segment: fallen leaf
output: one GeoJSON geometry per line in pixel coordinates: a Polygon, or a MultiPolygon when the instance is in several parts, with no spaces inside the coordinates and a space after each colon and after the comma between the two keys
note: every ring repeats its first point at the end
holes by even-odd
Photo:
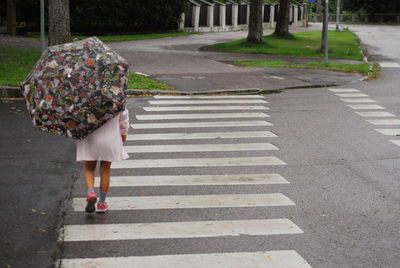
{"type": "Polygon", "coordinates": [[[41,215],[46,215],[48,213],[41,211],[43,212],[40,212],[41,215]]]}
{"type": "Polygon", "coordinates": [[[47,232],[47,230],[40,228],[38,230],[39,232],[43,232],[43,233],[47,232]]]}
{"type": "Polygon", "coordinates": [[[34,209],[32,209],[32,212],[34,213],[38,212],[34,209]]]}

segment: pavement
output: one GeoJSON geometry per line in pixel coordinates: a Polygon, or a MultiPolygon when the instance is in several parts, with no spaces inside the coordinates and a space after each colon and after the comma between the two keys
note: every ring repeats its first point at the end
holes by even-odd
{"type": "Polygon", "coordinates": [[[33,127],[30,119],[26,112],[26,107],[23,101],[11,101],[0,103],[0,202],[0,237],[0,267],[50,267],[59,251],[57,243],[59,229],[62,225],[66,205],[71,193],[73,183],[80,175],[81,167],[74,161],[75,153],[75,144],[72,140],[41,133],[33,127]]]}

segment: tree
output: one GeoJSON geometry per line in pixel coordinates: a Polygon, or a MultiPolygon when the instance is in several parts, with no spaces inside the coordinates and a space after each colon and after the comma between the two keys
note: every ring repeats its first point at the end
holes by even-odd
{"type": "Polygon", "coordinates": [[[369,14],[380,13],[395,13],[400,12],[400,1],[396,0],[387,0],[383,1],[369,0],[343,0],[343,6],[345,10],[353,11],[354,12],[358,11],[363,10],[369,13],[369,14]]]}
{"type": "Polygon", "coordinates": [[[277,24],[275,30],[274,35],[279,36],[277,37],[287,38],[290,36],[289,31],[290,9],[290,0],[280,0],[279,13],[278,12],[277,24]]]}
{"type": "Polygon", "coordinates": [[[262,43],[264,42],[263,31],[263,20],[262,16],[263,0],[250,0],[250,12],[249,25],[247,41],[249,42],[256,43],[262,43]]]}
{"type": "Polygon", "coordinates": [[[71,41],[70,24],[69,0],[49,0],[49,46],[65,43],[71,41]]]}
{"type": "Polygon", "coordinates": [[[16,0],[7,0],[7,33],[11,35],[16,35],[17,33],[16,11],[16,0]]]}

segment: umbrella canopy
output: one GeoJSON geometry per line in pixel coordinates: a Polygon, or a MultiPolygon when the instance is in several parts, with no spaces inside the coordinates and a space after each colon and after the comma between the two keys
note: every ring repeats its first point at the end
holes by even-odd
{"type": "Polygon", "coordinates": [[[31,115],[33,124],[41,130],[47,132],[76,139],[83,139],[125,109],[125,92],[128,81],[128,62],[95,37],[47,48],[21,86],[29,114],[31,115]]]}

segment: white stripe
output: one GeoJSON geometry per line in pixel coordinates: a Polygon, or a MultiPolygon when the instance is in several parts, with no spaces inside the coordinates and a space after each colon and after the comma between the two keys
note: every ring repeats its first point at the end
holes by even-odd
{"type": "Polygon", "coordinates": [[[221,110],[268,110],[270,109],[264,106],[180,106],[170,107],[172,106],[162,107],[153,107],[149,106],[151,107],[144,107],[142,108],[146,111],[157,111],[155,112],[164,111],[201,111],[214,110],[212,111],[221,110]]]}
{"type": "Polygon", "coordinates": [[[377,101],[371,100],[373,99],[361,98],[349,98],[347,99],[340,99],[343,101],[349,103],[374,103],[377,101]]]}
{"type": "Polygon", "coordinates": [[[219,96],[221,95],[215,96],[170,96],[157,95],[153,97],[156,99],[243,99],[247,98],[260,99],[264,99],[264,96],[256,95],[225,95],[219,96]]]}
{"type": "Polygon", "coordinates": [[[377,131],[381,133],[382,134],[389,136],[397,136],[399,135],[400,137],[400,129],[374,129],[377,131]]]}
{"type": "Polygon", "coordinates": [[[340,93],[335,95],[337,95],[337,96],[345,98],[347,97],[351,98],[352,97],[368,97],[370,96],[362,93],[340,93]]]}
{"type": "Polygon", "coordinates": [[[136,115],[137,120],[167,120],[188,119],[201,119],[234,118],[261,118],[270,117],[270,116],[264,113],[209,113],[205,114],[172,114],[140,115],[136,115]]]}
{"type": "Polygon", "coordinates": [[[349,93],[360,92],[359,90],[355,89],[347,89],[343,88],[345,89],[327,89],[330,91],[336,93],[349,93]]]}
{"type": "Polygon", "coordinates": [[[187,104],[230,104],[234,103],[249,104],[253,104],[268,103],[267,101],[263,100],[239,100],[234,99],[230,100],[178,100],[158,101],[149,101],[150,104],[155,105],[168,105],[187,104]]]}
{"type": "MultiPolygon", "coordinates": [[[[238,207],[250,207],[273,206],[292,206],[296,204],[284,195],[279,193],[274,193],[272,194],[242,194],[210,195],[160,196],[110,197],[107,198],[107,202],[113,211],[120,210],[134,210],[167,209],[203,208],[215,208],[238,207]]],[[[72,205],[75,211],[84,211],[86,204],[86,198],[74,198],[72,205]]]]}
{"type": "Polygon", "coordinates": [[[106,258],[67,259],[61,259],[61,268],[85,268],[89,267],[96,268],[107,268],[111,267],[126,268],[204,268],[204,267],[211,268],[263,268],[312,268],[296,251],[290,250],[283,250],[281,251],[247,252],[231,253],[190,254],[167,255],[149,256],[110,257],[106,258]]]}
{"type": "Polygon", "coordinates": [[[400,64],[396,63],[388,62],[382,62],[378,64],[380,65],[380,66],[384,68],[399,68],[400,66],[400,64]]]}
{"type": "Polygon", "coordinates": [[[400,125],[400,120],[394,119],[368,119],[365,121],[367,121],[372,124],[375,125],[400,125]]]}
{"type": "Polygon", "coordinates": [[[391,140],[391,142],[399,146],[400,146],[400,140],[391,140]]]}
{"type": "Polygon", "coordinates": [[[149,168],[184,167],[209,167],[232,166],[255,166],[262,165],[260,166],[273,165],[286,165],[286,163],[279,159],[275,157],[238,157],[234,158],[195,158],[173,159],[156,159],[134,160],[127,160],[120,162],[116,162],[112,164],[112,168],[149,168]]]}
{"type": "MultiPolygon", "coordinates": [[[[188,185],[192,186],[197,185],[233,185],[276,184],[290,184],[287,180],[278,174],[243,174],[237,175],[227,174],[225,175],[171,175],[149,176],[113,176],[111,180],[111,186],[115,187],[154,186],[184,186],[188,185]]],[[[95,187],[100,187],[100,178],[96,176],[95,187]]]]}
{"type": "Polygon", "coordinates": [[[253,132],[216,132],[194,133],[173,133],[151,134],[136,134],[128,135],[127,138],[128,141],[141,140],[180,140],[203,139],[209,139],[242,138],[263,138],[278,137],[270,131],[255,131],[253,132]]]}
{"type": "Polygon", "coordinates": [[[242,144],[190,144],[168,145],[146,145],[124,146],[127,153],[150,153],[173,152],[199,152],[238,151],[247,151],[270,150],[278,150],[277,147],[269,143],[246,143],[242,144]]]}
{"type": "Polygon", "coordinates": [[[347,105],[351,108],[357,110],[381,110],[385,109],[385,108],[379,105],[371,104],[356,104],[354,105],[347,105]]]}
{"type": "Polygon", "coordinates": [[[355,112],[359,115],[363,117],[395,117],[395,115],[391,113],[387,112],[372,112],[368,111],[366,112],[355,112]]]}
{"type": "Polygon", "coordinates": [[[141,72],[136,72],[134,73],[142,76],[149,77],[149,75],[141,72]]]}
{"type": "Polygon", "coordinates": [[[214,128],[219,127],[233,127],[256,126],[272,126],[274,125],[266,121],[253,121],[249,120],[247,121],[237,121],[203,122],[196,122],[174,123],[149,123],[131,124],[131,127],[135,129],[148,129],[169,128],[197,128],[210,127],[214,128]]]}
{"type": "Polygon", "coordinates": [[[266,219],[264,220],[245,220],[221,221],[176,222],[154,223],[115,224],[99,224],[77,225],[68,225],[64,226],[64,235],[63,240],[67,242],[74,241],[94,241],[117,240],[148,239],[196,238],[203,237],[237,236],[246,235],[267,235],[290,234],[300,234],[304,232],[296,225],[288,219],[266,219]]]}

